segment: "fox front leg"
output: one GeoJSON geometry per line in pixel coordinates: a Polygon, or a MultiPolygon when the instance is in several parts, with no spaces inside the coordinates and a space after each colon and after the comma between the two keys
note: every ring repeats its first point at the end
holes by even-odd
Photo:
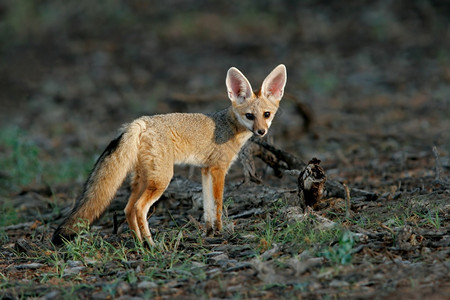
{"type": "Polygon", "coordinates": [[[211,172],[213,188],[213,195],[215,207],[215,216],[213,224],[214,226],[214,230],[218,231],[222,231],[222,221],[223,199],[223,194],[225,178],[225,173],[224,169],[218,168],[211,168],[211,172]]]}
{"type": "Polygon", "coordinates": [[[215,211],[214,201],[213,194],[213,186],[211,173],[209,168],[202,168],[201,172],[202,174],[202,179],[203,199],[204,217],[207,237],[213,235],[213,226],[215,211]]]}
{"type": "Polygon", "coordinates": [[[223,194],[225,176],[225,172],[222,168],[214,167],[202,168],[203,201],[204,207],[204,216],[207,236],[212,236],[215,231],[221,231],[223,227],[222,224],[222,216],[223,194]]]}

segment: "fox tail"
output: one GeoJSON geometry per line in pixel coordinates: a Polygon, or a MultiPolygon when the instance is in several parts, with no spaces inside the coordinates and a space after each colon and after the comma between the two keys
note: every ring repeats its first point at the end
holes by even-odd
{"type": "Polygon", "coordinates": [[[54,233],[52,239],[53,244],[58,245],[62,244],[64,240],[69,240],[73,238],[79,230],[79,226],[77,225],[80,221],[85,222],[90,225],[94,221],[106,210],[126,176],[135,166],[137,159],[140,141],[140,134],[145,128],[145,123],[139,119],[125,127],[123,131],[116,139],[112,140],[95,164],[84,186],[83,190],[70,214],[59,226],[54,233]]]}

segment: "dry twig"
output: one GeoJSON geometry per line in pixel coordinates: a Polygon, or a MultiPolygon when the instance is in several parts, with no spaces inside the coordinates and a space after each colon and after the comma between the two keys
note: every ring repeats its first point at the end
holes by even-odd
{"type": "Polygon", "coordinates": [[[349,187],[345,184],[343,184],[343,185],[345,192],[345,198],[346,210],[345,214],[346,218],[348,218],[350,217],[351,201],[350,195],[350,191],[349,187]]]}
{"type": "Polygon", "coordinates": [[[440,185],[445,188],[450,188],[450,182],[446,181],[447,180],[442,179],[441,175],[442,169],[442,165],[439,157],[439,153],[436,146],[433,146],[432,150],[435,160],[435,178],[434,183],[438,185],[440,185]]]}

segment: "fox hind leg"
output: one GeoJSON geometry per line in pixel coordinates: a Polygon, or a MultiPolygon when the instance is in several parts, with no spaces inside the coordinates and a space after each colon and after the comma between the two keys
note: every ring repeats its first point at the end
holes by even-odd
{"type": "Polygon", "coordinates": [[[170,182],[171,177],[167,178],[169,179],[163,180],[160,179],[156,180],[150,180],[140,198],[135,202],[134,208],[136,216],[137,226],[141,236],[140,241],[144,240],[148,242],[152,247],[154,244],[149,228],[147,217],[148,212],[150,208],[162,195],[166,189],[170,182]]]}
{"type": "Polygon", "coordinates": [[[136,172],[132,179],[131,192],[128,202],[125,208],[125,213],[126,219],[130,229],[135,235],[139,240],[142,240],[141,232],[140,232],[137,221],[135,205],[137,200],[141,197],[144,191],[145,186],[144,182],[138,172],[136,172]]]}

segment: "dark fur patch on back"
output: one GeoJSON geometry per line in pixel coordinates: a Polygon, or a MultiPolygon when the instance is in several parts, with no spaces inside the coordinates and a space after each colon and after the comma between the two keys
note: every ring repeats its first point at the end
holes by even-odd
{"type": "Polygon", "coordinates": [[[95,164],[93,170],[94,170],[101,160],[110,155],[117,149],[119,145],[124,133],[121,133],[119,136],[111,141],[101,155],[95,164]]]}
{"type": "Polygon", "coordinates": [[[92,176],[99,164],[107,157],[113,153],[118,147],[122,138],[124,133],[121,133],[119,136],[111,141],[95,163],[83,187],[83,189],[78,201],[72,212],[73,213],[76,211],[81,201],[84,197],[87,190],[90,184],[92,184],[92,176]]]}

